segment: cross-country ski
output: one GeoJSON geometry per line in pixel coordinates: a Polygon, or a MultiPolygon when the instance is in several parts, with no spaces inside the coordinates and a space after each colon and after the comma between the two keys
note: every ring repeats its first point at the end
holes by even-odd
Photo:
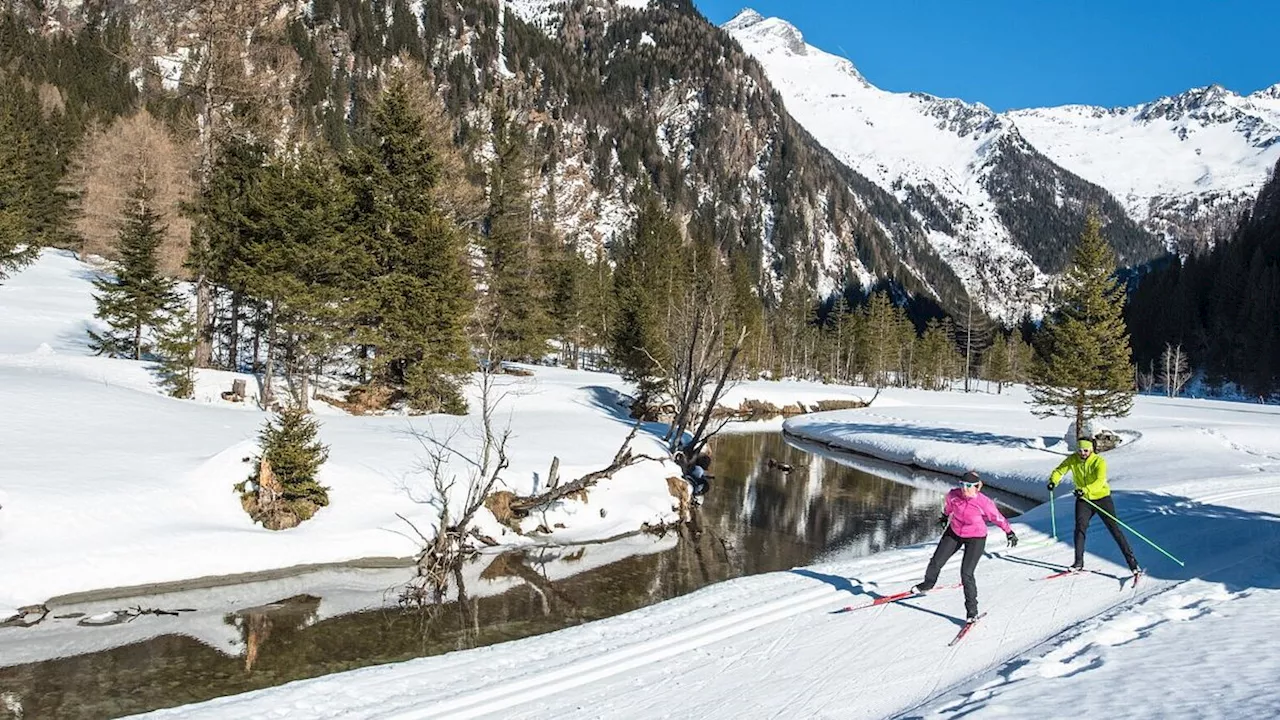
{"type": "Polygon", "coordinates": [[[986,616],[985,612],[967,620],[960,629],[956,635],[948,644],[949,647],[954,646],[964,639],[967,635],[980,620],[986,616]]]}

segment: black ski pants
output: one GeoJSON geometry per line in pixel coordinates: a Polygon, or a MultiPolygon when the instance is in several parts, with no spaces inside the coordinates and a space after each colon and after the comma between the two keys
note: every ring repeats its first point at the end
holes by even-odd
{"type": "Polygon", "coordinates": [[[943,567],[956,551],[963,546],[964,550],[960,574],[964,592],[966,615],[971,618],[977,615],[978,599],[974,571],[985,550],[986,536],[967,538],[958,537],[949,526],[940,540],[928,565],[924,581],[917,586],[922,591],[933,588],[943,567]]]}
{"type": "Polygon", "coordinates": [[[1106,512],[1100,514],[1103,522],[1119,547],[1130,570],[1138,570],[1138,564],[1132,550],[1115,518],[1116,512],[1113,498],[1109,495],[1090,502],[1078,497],[1075,504],[1075,520],[1074,539],[1075,565],[1082,568],[1084,559],[1087,528],[1096,511],[1094,505],[1106,512]]]}

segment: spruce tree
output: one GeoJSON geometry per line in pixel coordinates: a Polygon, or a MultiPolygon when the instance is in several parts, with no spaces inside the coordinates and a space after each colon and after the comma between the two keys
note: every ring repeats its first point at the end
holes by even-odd
{"type": "MultiPolygon", "coordinates": [[[[257,503],[255,517],[274,529],[291,526],[312,516],[317,509],[329,505],[328,488],[317,483],[316,474],[328,458],[328,448],[318,440],[319,423],[301,407],[291,406],[277,412],[275,416],[264,424],[259,436],[261,452],[249,481],[255,486],[251,495],[257,503]],[[273,516],[291,514],[296,522],[273,523],[273,516]],[[269,471],[270,477],[264,476],[264,471],[269,471]]],[[[243,492],[247,490],[243,483],[236,486],[243,492]]]]}
{"type": "Polygon", "coordinates": [[[983,356],[982,361],[982,373],[985,379],[996,383],[997,394],[1001,394],[1005,384],[1013,382],[1013,366],[1009,341],[1002,332],[997,332],[991,345],[983,356]]]}
{"type": "Polygon", "coordinates": [[[550,310],[553,331],[561,346],[560,355],[568,366],[577,369],[580,365],[581,351],[589,342],[590,299],[588,295],[592,272],[591,264],[580,252],[576,243],[568,243],[553,256],[549,274],[550,310]]]}
{"type": "Polygon", "coordinates": [[[158,357],[157,370],[162,385],[171,396],[181,398],[192,398],[194,394],[195,368],[195,353],[197,341],[195,320],[191,312],[185,305],[180,303],[173,308],[157,331],[155,352],[158,357]]]}
{"type": "Polygon", "coordinates": [[[326,160],[306,150],[295,157],[276,159],[268,163],[260,180],[253,185],[245,198],[239,251],[229,277],[250,296],[262,303],[263,331],[266,339],[264,397],[268,406],[273,398],[275,372],[280,368],[290,378],[296,402],[305,408],[308,400],[307,379],[319,371],[321,363],[335,354],[342,336],[343,298],[354,289],[352,278],[360,273],[364,257],[350,244],[344,227],[351,200],[326,160]]]}
{"type": "Polygon", "coordinates": [[[91,344],[96,353],[140,360],[147,349],[143,334],[159,325],[165,312],[177,303],[172,282],[159,273],[156,253],[165,235],[165,227],[161,218],[152,205],[153,192],[144,176],[139,174],[131,191],[119,235],[120,260],[114,277],[95,279],[97,310],[95,315],[109,326],[102,334],[90,331],[91,344]]]}
{"type": "Polygon", "coordinates": [[[611,357],[625,378],[637,383],[641,408],[649,407],[667,391],[667,379],[664,374],[670,366],[670,347],[666,337],[673,304],[682,298],[687,281],[682,239],[678,228],[652,195],[641,203],[633,230],[624,240],[614,277],[618,312],[611,339],[611,357]]]}
{"type": "Polygon", "coordinates": [[[863,310],[863,324],[867,331],[857,338],[858,353],[864,370],[864,382],[877,388],[885,386],[890,380],[890,374],[897,366],[902,335],[901,330],[903,322],[902,312],[892,303],[885,291],[874,293],[863,310]]]}
{"type": "Polygon", "coordinates": [[[1120,417],[1128,414],[1132,405],[1134,377],[1128,331],[1123,318],[1124,288],[1114,276],[1116,266],[1114,253],[1101,236],[1099,217],[1091,211],[1080,239],[1073,252],[1071,264],[1064,276],[1057,310],[1042,330],[1034,380],[1029,384],[1034,414],[1043,417],[1054,415],[1074,417],[1077,429],[1084,427],[1087,420],[1097,417],[1120,417]]]}
{"type": "Polygon", "coordinates": [[[434,201],[433,190],[441,177],[429,133],[447,132],[446,128],[428,127],[422,112],[414,105],[405,77],[395,78],[377,104],[363,137],[341,165],[354,201],[350,217],[352,238],[362,258],[362,275],[350,303],[353,336],[359,348],[357,358],[373,384],[389,389],[421,412],[465,412],[460,386],[474,365],[465,328],[474,303],[474,291],[465,262],[465,234],[434,201]]]}

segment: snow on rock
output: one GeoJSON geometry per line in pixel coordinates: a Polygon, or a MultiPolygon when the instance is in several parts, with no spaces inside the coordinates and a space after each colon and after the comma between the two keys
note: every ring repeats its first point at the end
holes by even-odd
{"type": "Polygon", "coordinates": [[[1137,221],[1147,221],[1162,208],[1184,208],[1199,202],[1210,204],[1253,199],[1280,157],[1280,103],[1275,96],[1276,86],[1245,97],[1213,84],[1136,106],[1111,109],[1078,105],[1020,110],[1008,113],[1027,139],[1057,164],[1108,189],[1137,221]]]}
{"type": "Polygon", "coordinates": [[[847,58],[837,57],[805,43],[800,31],[786,21],[747,10],[723,26],[763,66],[794,117],[840,160],[912,207],[914,198],[925,197],[950,211],[951,229],[930,228],[927,239],[967,286],[978,293],[991,313],[1013,319],[1026,310],[1037,310],[1048,280],[1025,252],[1013,244],[985,184],[989,169],[988,159],[1012,131],[1012,124],[983,106],[917,93],[889,93],[870,84],[847,58]]]}
{"type": "Polygon", "coordinates": [[[990,176],[1005,154],[1044,156],[1064,169],[1111,192],[1135,221],[1164,236],[1172,248],[1202,247],[1233,227],[1239,212],[1255,195],[1280,157],[1280,92],[1275,85],[1244,97],[1215,85],[1130,108],[1108,109],[1086,106],[1032,109],[995,113],[984,105],[918,93],[887,92],[872,85],[848,60],[805,43],[801,32],[788,22],[746,9],[723,26],[763,67],[793,116],[843,162],[901,200],[925,226],[930,243],[992,315],[1012,320],[1024,312],[1041,313],[1049,279],[1012,237],[988,188],[990,176]]]}

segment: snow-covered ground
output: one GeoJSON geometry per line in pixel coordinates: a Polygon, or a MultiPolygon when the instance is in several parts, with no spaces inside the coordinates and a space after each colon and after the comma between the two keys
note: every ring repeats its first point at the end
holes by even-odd
{"type": "MultiPolygon", "coordinates": [[[[1070,560],[1070,495],[1060,488],[1056,534],[1047,503],[1017,519],[1020,546],[1008,550],[996,531],[978,568],[981,608],[989,614],[961,644],[948,648],[964,612],[959,590],[940,590],[921,599],[840,614],[832,611],[905,588],[920,577],[933,546],[925,545],[731,581],[629,614],[516,642],[325,677],[153,714],[165,718],[425,718],[429,717],[648,718],[964,716],[1051,717],[1273,717],[1280,705],[1272,628],[1280,617],[1280,436],[1280,408],[1219,402],[1139,398],[1133,416],[1111,423],[1127,442],[1106,454],[1121,519],[1186,563],[1182,567],[1134,537],[1133,546],[1149,574],[1134,588],[1111,539],[1096,522],[1089,536],[1087,565],[1104,573],[1043,580],[1070,560]]],[[[976,468],[999,486],[1045,497],[1044,478],[1062,456],[1065,421],[1033,419],[1020,392],[1001,395],[888,391],[869,409],[796,417],[785,424],[791,434],[948,472],[976,468]]],[[[956,582],[958,560],[945,569],[942,582],[956,582]]]]}
{"type": "MultiPolygon", "coordinates": [[[[373,557],[412,557],[418,546],[416,534],[397,512],[425,531],[433,526],[432,483],[417,469],[427,455],[413,432],[433,434],[464,454],[477,444],[478,397],[471,387],[471,417],[352,417],[333,410],[323,416],[321,438],[332,451],[319,479],[330,488],[330,505],[296,529],[273,533],[250,522],[231,486],[246,477],[264,415],[252,406],[214,399],[231,385],[231,373],[204,373],[196,401],[175,400],[159,393],[147,364],[89,356],[85,331],[93,321],[92,268],[63,253],[46,251],[38,263],[0,285],[0,437],[5,438],[0,474],[0,619],[21,607],[67,593],[373,557]]],[[[561,458],[560,475],[567,480],[608,465],[632,424],[617,401],[628,386],[616,376],[537,367],[533,378],[502,377],[501,390],[508,394],[497,409],[499,429],[511,424],[510,467],[502,476],[511,489],[525,494],[544,482],[553,455],[561,458]]],[[[591,490],[586,502],[570,502],[530,522],[529,529],[544,521],[561,543],[608,538],[676,517],[664,478],[679,472],[672,463],[645,462],[628,468],[591,490]]],[[[532,542],[507,530],[481,512],[481,529],[504,543],[518,545],[532,542]]],[[[641,432],[634,443],[638,452],[659,456],[662,444],[652,433],[641,432]]]]}

